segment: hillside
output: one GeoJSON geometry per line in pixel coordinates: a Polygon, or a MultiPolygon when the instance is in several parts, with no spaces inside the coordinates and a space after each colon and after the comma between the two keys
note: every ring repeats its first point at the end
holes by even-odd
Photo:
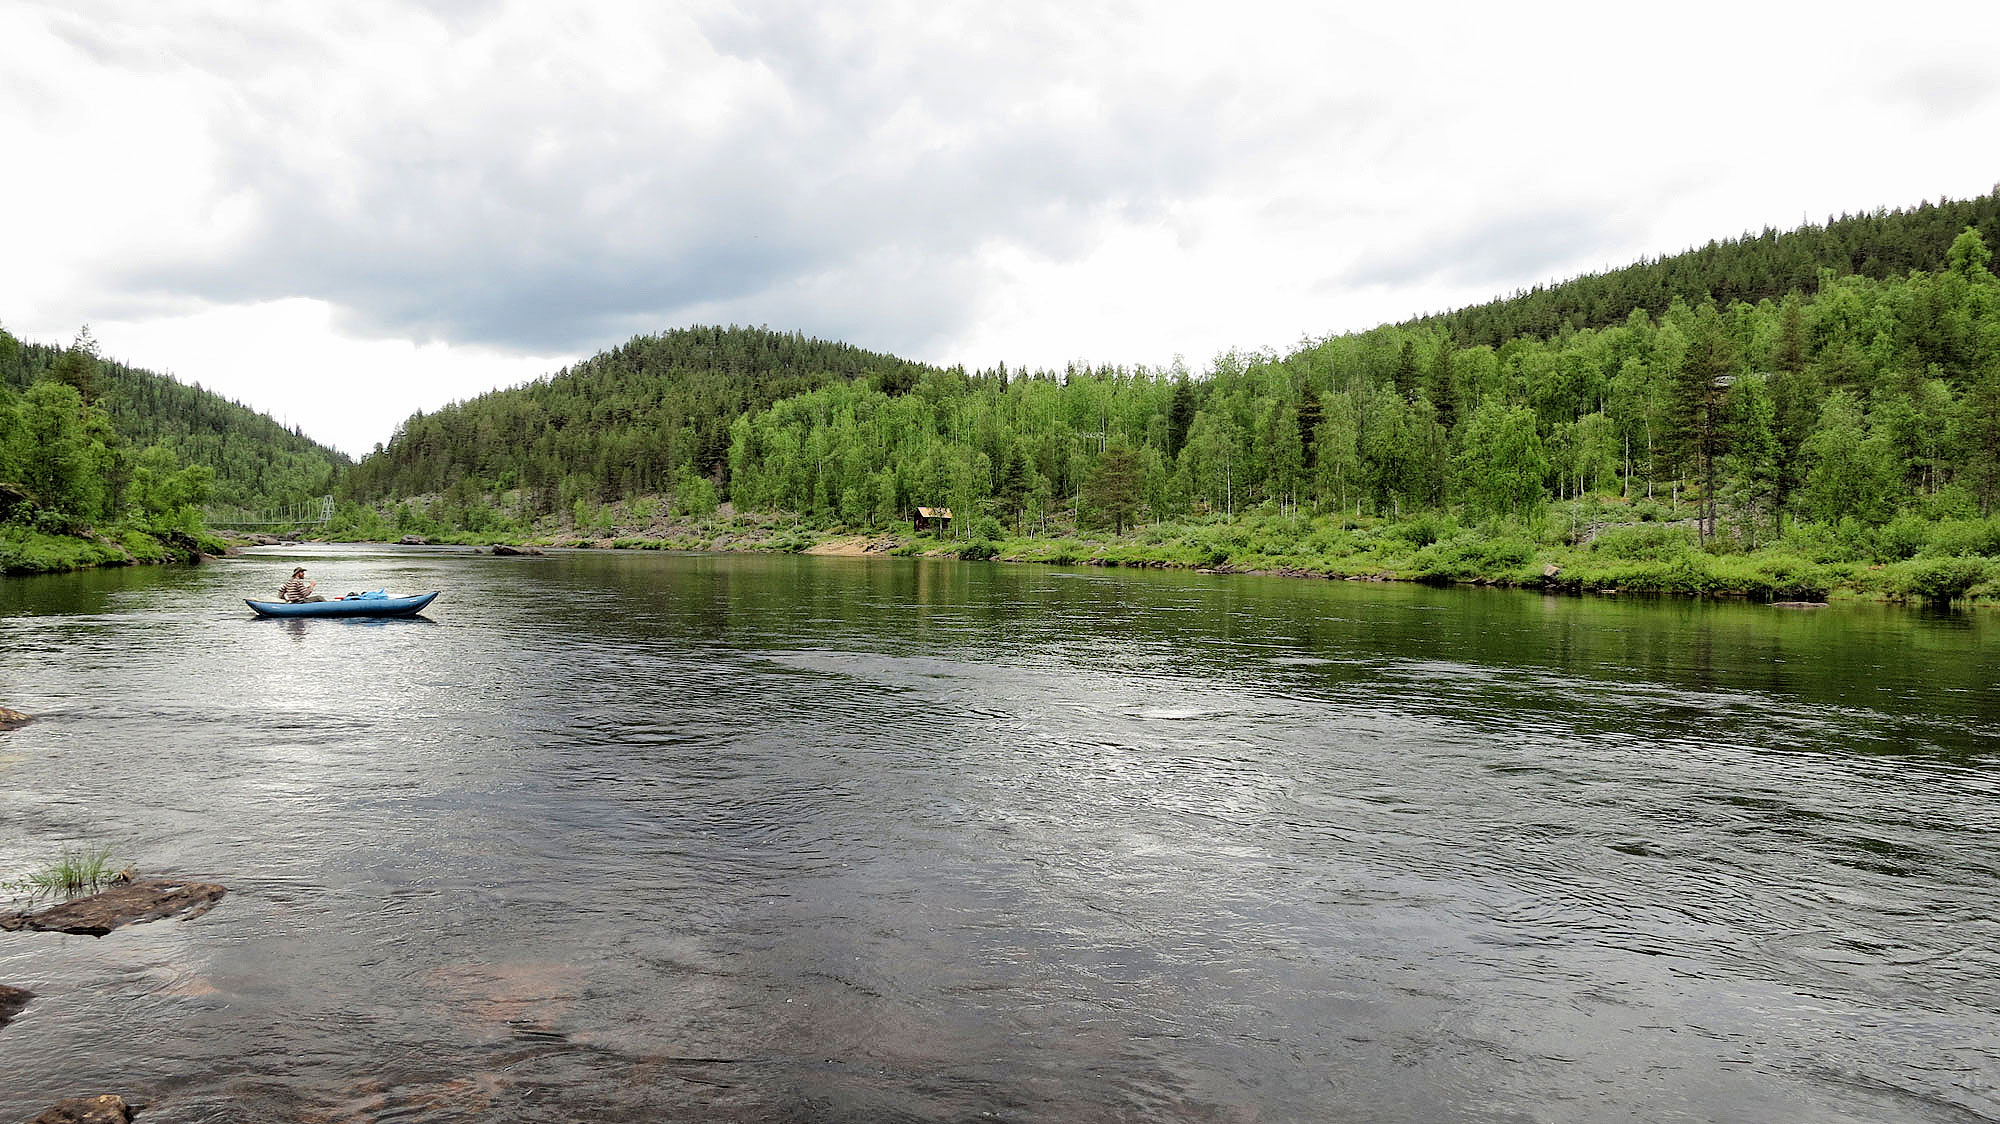
{"type": "Polygon", "coordinates": [[[687,477],[719,478],[726,474],[730,424],[739,416],[829,384],[868,379],[892,391],[913,384],[928,368],[845,344],[759,329],[695,327],[639,338],[523,387],[498,391],[406,420],[383,449],[363,459],[346,478],[345,495],[365,502],[455,489],[459,496],[520,488],[534,514],[568,509],[579,498],[589,501],[671,489],[687,477]]]}
{"type": "MultiPolygon", "coordinates": [[[[92,390],[98,407],[107,414],[119,439],[133,449],[159,445],[170,449],[184,465],[204,465],[214,472],[211,503],[219,507],[265,510],[329,493],[351,462],[347,457],[240,404],[166,376],[113,360],[97,359],[92,390]]],[[[55,366],[67,348],[20,341],[0,330],[0,389],[21,393],[55,366]]]]}
{"type": "Polygon", "coordinates": [[[1611,327],[1637,309],[1658,317],[1677,300],[1696,305],[1710,298],[1722,305],[1780,299],[1789,293],[1810,294],[1819,290],[1823,279],[1856,276],[1879,280],[1903,276],[1913,269],[1936,269],[1954,239],[1968,227],[1978,231],[1988,247],[2000,246],[2000,191],[1968,200],[1942,200],[1908,209],[1845,216],[1783,232],[1769,229],[1621,268],[1522,291],[1503,299],[1403,322],[1400,327],[1414,332],[1443,328],[1459,346],[1497,345],[1516,337],[1546,338],[1565,331],[1611,327]]]}

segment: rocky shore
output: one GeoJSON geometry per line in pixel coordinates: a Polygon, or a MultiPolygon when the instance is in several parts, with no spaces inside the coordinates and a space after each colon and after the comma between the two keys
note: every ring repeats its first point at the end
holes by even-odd
{"type": "MultiPolygon", "coordinates": [[[[220,884],[171,879],[146,881],[127,880],[99,893],[67,901],[41,911],[0,914],[0,932],[37,931],[102,936],[121,926],[174,917],[187,921],[211,910],[228,892],[220,884]]],[[[28,1124],[129,1124],[139,1106],[117,1095],[106,1094],[60,1100],[33,1118],[28,1124]]],[[[37,997],[25,989],[0,984],[0,1029],[5,1027],[37,997]]]]}

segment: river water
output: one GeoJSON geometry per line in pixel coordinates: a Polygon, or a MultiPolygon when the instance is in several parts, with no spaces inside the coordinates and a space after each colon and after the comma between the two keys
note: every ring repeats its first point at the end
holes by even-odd
{"type": "Polygon", "coordinates": [[[0,1120],[25,1119],[60,1097],[113,1091],[147,1103],[146,1122],[299,1121],[1971,1121],[2000,1114],[2000,619],[1859,605],[1800,612],[1737,604],[1549,598],[1529,593],[880,559],[577,553],[526,559],[314,546],[209,565],[0,581],[0,701],[40,719],[0,738],[0,878],[18,877],[68,844],[99,843],[148,872],[223,881],[232,893],[209,915],[89,937],[0,933],[0,979],[40,997],[0,1033],[0,1120]],[[273,591],[297,559],[324,590],[445,591],[423,620],[374,622],[253,620],[239,598],[273,591]]]}

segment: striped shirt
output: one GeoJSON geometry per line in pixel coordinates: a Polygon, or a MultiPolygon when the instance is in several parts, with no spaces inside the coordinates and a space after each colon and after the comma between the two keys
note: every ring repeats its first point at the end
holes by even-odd
{"type": "Polygon", "coordinates": [[[279,591],[280,600],[291,603],[303,603],[312,595],[305,580],[299,577],[294,577],[282,585],[279,591]]]}

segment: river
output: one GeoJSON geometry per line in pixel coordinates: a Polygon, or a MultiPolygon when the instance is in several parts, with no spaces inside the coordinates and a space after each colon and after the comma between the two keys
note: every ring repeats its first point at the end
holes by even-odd
{"type": "Polygon", "coordinates": [[[513,560],[437,551],[313,547],[206,564],[0,581],[0,701],[39,719],[0,738],[0,878],[17,878],[68,844],[101,843],[147,872],[223,881],[232,892],[211,914],[89,937],[0,933],[0,981],[39,995],[0,1035],[0,1120],[25,1119],[61,1097],[112,1092],[147,1103],[144,1122],[295,1121],[1971,1121],[2000,1115],[2000,618],[1853,604],[1802,612],[1746,604],[1558,598],[1519,592],[908,560],[579,552],[513,560]],[[423,620],[253,620],[240,598],[270,595],[296,559],[330,592],[444,590],[423,620]]]}

